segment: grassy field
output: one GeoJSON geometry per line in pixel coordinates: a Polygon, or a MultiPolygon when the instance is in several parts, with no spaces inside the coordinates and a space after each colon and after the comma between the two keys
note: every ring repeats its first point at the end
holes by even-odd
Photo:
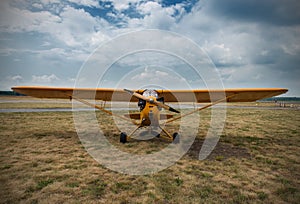
{"type": "MultiPolygon", "coordinates": [[[[220,141],[213,152],[206,160],[200,161],[197,158],[210,121],[210,110],[201,111],[202,120],[197,137],[192,147],[187,154],[174,165],[158,173],[144,176],[133,176],[121,174],[110,170],[97,163],[85,150],[77,136],[71,112],[0,113],[0,135],[1,139],[0,148],[0,203],[83,203],[228,203],[300,203],[300,109],[273,109],[233,108],[227,110],[227,120],[220,141]]],[[[114,126],[111,118],[101,113],[96,113],[99,121],[107,120],[106,135],[110,142],[123,150],[131,152],[147,154],[169,144],[163,140],[156,138],[150,141],[131,141],[124,145],[119,144],[119,132],[114,126]]],[[[26,103],[1,103],[0,108],[18,108],[35,107],[31,102],[26,103]]],[[[39,107],[70,107],[69,102],[59,104],[38,102],[39,107]]],[[[167,129],[177,129],[171,125],[167,129]]]]}

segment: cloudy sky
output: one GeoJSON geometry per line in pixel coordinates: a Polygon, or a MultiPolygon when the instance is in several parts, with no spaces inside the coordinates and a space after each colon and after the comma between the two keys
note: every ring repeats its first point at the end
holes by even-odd
{"type": "MultiPolygon", "coordinates": [[[[10,87],[18,85],[44,85],[72,87],[82,65],[96,48],[123,34],[144,29],[159,29],[176,33],[196,42],[208,55],[216,66],[225,88],[254,87],[277,87],[290,89],[287,96],[300,96],[300,4],[298,0],[221,0],[200,0],[166,1],[162,0],[148,1],[125,0],[113,1],[105,0],[101,1],[89,0],[22,0],[0,0],[0,90],[10,90],[10,87]]],[[[143,61],[140,65],[136,65],[140,71],[139,76],[153,76],[157,74],[170,78],[166,70],[172,70],[172,63],[167,67],[161,64],[162,69],[154,71],[154,64],[143,61]]],[[[140,55],[136,53],[134,63],[138,62],[140,55]]],[[[112,78],[108,78],[106,86],[110,84],[112,78]]],[[[168,58],[155,53],[156,57],[168,58]]],[[[186,73],[185,78],[193,78],[192,73],[189,77],[186,73]]],[[[197,88],[197,84],[193,83],[193,88],[197,88]]],[[[113,71],[107,74],[114,75],[113,71]]],[[[180,78],[177,72],[175,77],[180,78]]],[[[131,80],[137,79],[134,75],[131,80]]],[[[122,61],[130,61],[129,58],[122,61]]],[[[199,89],[203,87],[199,83],[199,89]]]]}

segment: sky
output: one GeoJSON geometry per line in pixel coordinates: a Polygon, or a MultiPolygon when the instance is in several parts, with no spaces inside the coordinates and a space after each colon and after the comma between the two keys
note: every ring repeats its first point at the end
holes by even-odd
{"type": "MultiPolygon", "coordinates": [[[[171,1],[159,0],[147,1],[125,0],[113,1],[105,0],[101,1],[89,0],[22,0],[0,0],[0,90],[9,90],[13,86],[29,85],[73,87],[78,78],[78,74],[91,55],[98,48],[114,39],[132,32],[147,29],[161,30],[175,33],[197,44],[207,55],[215,66],[221,80],[225,88],[246,88],[253,87],[288,88],[289,92],[284,96],[300,96],[300,4],[298,0],[221,0],[179,0],[171,1]]],[[[136,67],[132,75],[126,75],[126,81],[132,85],[137,85],[138,80],[153,78],[160,76],[171,84],[170,88],[179,88],[180,82],[188,83],[194,88],[204,88],[203,83],[196,80],[193,72],[185,69],[181,60],[165,53],[149,53],[145,52],[133,54],[120,60],[106,73],[106,77],[100,84],[106,88],[116,83],[117,75],[124,72],[127,66],[136,67]]],[[[174,50],[182,48],[174,41],[174,50]]],[[[127,86],[122,82],[122,86],[127,86]]]]}

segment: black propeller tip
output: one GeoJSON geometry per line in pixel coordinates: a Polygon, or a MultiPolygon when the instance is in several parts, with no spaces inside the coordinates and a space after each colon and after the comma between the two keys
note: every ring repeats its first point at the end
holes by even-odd
{"type": "Polygon", "coordinates": [[[171,107],[170,106],[169,111],[170,111],[178,113],[181,113],[179,111],[171,107]]]}
{"type": "Polygon", "coordinates": [[[128,89],[124,89],[124,91],[129,92],[127,93],[133,94],[134,92],[133,91],[128,89]]]}

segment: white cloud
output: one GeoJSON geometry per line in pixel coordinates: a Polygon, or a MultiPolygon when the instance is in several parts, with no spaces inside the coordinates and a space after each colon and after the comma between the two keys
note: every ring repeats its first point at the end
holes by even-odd
{"type": "Polygon", "coordinates": [[[96,0],[68,0],[69,2],[76,3],[76,4],[85,6],[90,7],[95,7],[99,8],[100,6],[98,1],[96,0]]]}
{"type": "Polygon", "coordinates": [[[61,80],[54,74],[50,74],[52,75],[32,75],[32,82],[35,83],[50,83],[61,80]]]}
{"type": "Polygon", "coordinates": [[[130,3],[136,3],[140,1],[136,0],[119,0],[117,1],[112,1],[113,5],[116,10],[121,11],[128,9],[130,5],[130,3]]]}
{"type": "Polygon", "coordinates": [[[80,49],[85,49],[92,51],[95,47],[108,38],[105,34],[105,28],[109,27],[109,24],[103,19],[93,17],[82,9],[76,9],[69,6],[65,6],[60,13],[56,15],[46,10],[38,12],[33,12],[28,10],[12,7],[6,2],[1,3],[0,16],[0,27],[3,32],[8,32],[12,33],[17,32],[21,33],[24,32],[37,32],[47,34],[49,34],[68,46],[80,49]],[[94,39],[96,35],[97,40],[94,39]]]}
{"type": "Polygon", "coordinates": [[[39,3],[34,3],[31,5],[35,8],[39,9],[43,9],[43,5],[39,3]]]}
{"type": "Polygon", "coordinates": [[[300,45],[298,44],[292,44],[288,46],[284,44],[282,44],[281,47],[285,53],[291,55],[295,56],[299,54],[300,52],[300,45]]]}
{"type": "Polygon", "coordinates": [[[23,80],[23,77],[20,75],[15,75],[7,78],[14,81],[19,81],[23,80]]]}
{"type": "Polygon", "coordinates": [[[24,83],[24,79],[21,75],[17,74],[18,75],[12,75],[4,77],[0,77],[0,90],[11,90],[11,87],[16,86],[22,85],[24,83]]]}
{"type": "Polygon", "coordinates": [[[151,28],[168,29],[172,26],[173,26],[176,21],[175,17],[171,17],[174,12],[174,8],[172,7],[167,7],[163,8],[159,3],[150,1],[148,2],[137,5],[137,11],[138,11],[143,15],[145,15],[144,18],[138,19],[140,20],[134,19],[131,22],[129,19],[129,25],[130,23],[131,27],[139,25],[146,28],[151,28]]]}
{"type": "Polygon", "coordinates": [[[62,22],[58,24],[53,24],[54,30],[50,29],[48,30],[45,28],[46,31],[52,34],[57,38],[64,42],[67,45],[73,47],[80,47],[81,49],[85,47],[89,49],[95,45],[93,43],[97,43],[104,41],[107,37],[102,32],[102,35],[97,35],[98,39],[97,41],[93,40],[91,44],[91,39],[95,33],[100,32],[96,30],[101,30],[109,24],[103,19],[98,19],[93,17],[82,9],[75,9],[71,7],[66,7],[60,15],[62,19],[62,22]]]}
{"type": "Polygon", "coordinates": [[[52,44],[50,42],[46,41],[40,46],[45,47],[50,46],[52,44]]]}
{"type": "Polygon", "coordinates": [[[239,66],[243,65],[247,63],[243,56],[241,55],[244,54],[240,52],[236,52],[236,50],[232,50],[235,48],[230,48],[229,45],[225,45],[224,43],[218,44],[214,42],[208,43],[206,40],[204,48],[206,51],[216,64],[218,66],[239,66]]]}
{"type": "Polygon", "coordinates": [[[168,70],[158,69],[146,67],[143,71],[140,71],[136,73],[133,73],[122,80],[123,82],[121,86],[124,86],[132,88],[140,87],[144,87],[148,85],[153,85],[158,87],[171,88],[177,88],[181,89],[188,88],[187,81],[181,76],[171,70],[168,70]],[[129,86],[134,86],[133,85],[137,87],[131,87],[129,86]],[[128,82],[132,82],[130,83],[128,85],[128,82]]]}
{"type": "Polygon", "coordinates": [[[5,32],[24,32],[24,31],[28,32],[32,31],[45,32],[44,29],[51,29],[49,26],[51,27],[52,24],[61,22],[61,21],[60,17],[52,14],[48,11],[35,12],[31,12],[28,10],[22,10],[18,8],[14,7],[11,7],[8,2],[4,1],[1,6],[0,18],[0,22],[1,30],[5,32]]]}
{"type": "Polygon", "coordinates": [[[126,3],[121,2],[123,1],[116,1],[114,4],[115,9],[119,10],[120,11],[124,10],[129,8],[129,5],[126,3]]]}
{"type": "Polygon", "coordinates": [[[40,0],[42,4],[47,5],[47,4],[60,3],[60,0],[40,0]]]}
{"type": "Polygon", "coordinates": [[[160,4],[156,2],[150,1],[143,4],[140,4],[137,9],[140,11],[141,11],[142,14],[149,15],[154,12],[161,10],[162,10],[162,8],[160,4]]]}

